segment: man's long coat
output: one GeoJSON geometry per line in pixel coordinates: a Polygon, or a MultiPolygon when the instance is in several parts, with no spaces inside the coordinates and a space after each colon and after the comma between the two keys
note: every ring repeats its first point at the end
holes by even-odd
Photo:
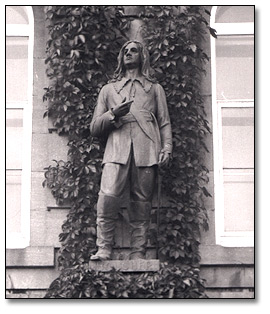
{"type": "Polygon", "coordinates": [[[108,137],[103,160],[103,164],[108,162],[126,164],[131,150],[133,144],[134,157],[136,166],[141,167],[145,167],[158,164],[158,160],[161,149],[170,153],[172,150],[172,137],[171,126],[164,89],[160,84],[151,82],[144,77],[140,77],[133,80],[125,78],[108,84],[103,87],[100,92],[90,128],[92,135],[99,137],[108,134],[108,137]],[[111,110],[125,99],[134,101],[131,106],[130,111],[127,115],[119,118],[116,123],[113,119],[111,110]]]}

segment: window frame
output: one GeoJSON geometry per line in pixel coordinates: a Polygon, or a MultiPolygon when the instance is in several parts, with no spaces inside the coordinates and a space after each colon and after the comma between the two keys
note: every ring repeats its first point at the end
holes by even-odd
{"type": "MultiPolygon", "coordinates": [[[[223,165],[222,136],[222,108],[254,108],[254,101],[249,100],[229,101],[223,103],[222,101],[217,101],[216,86],[217,79],[216,72],[216,39],[212,35],[210,40],[211,50],[211,68],[212,90],[212,108],[213,130],[213,155],[214,166],[213,171],[214,171],[215,219],[216,244],[227,247],[254,247],[254,231],[249,231],[245,232],[241,231],[237,231],[231,232],[225,231],[224,220],[224,184],[223,180],[224,176],[223,165]]],[[[217,10],[219,6],[213,6],[211,11],[210,24],[211,28],[215,29],[217,36],[228,35],[254,35],[255,33],[254,28],[256,23],[216,23],[215,20],[217,10]]],[[[253,174],[254,179],[254,170],[248,174],[253,174]]]]}
{"type": "MultiPolygon", "coordinates": [[[[6,233],[6,248],[24,248],[30,245],[30,217],[31,195],[31,153],[32,131],[32,119],[33,97],[33,71],[34,49],[34,18],[32,6],[22,6],[26,11],[28,19],[28,24],[6,24],[6,37],[28,37],[28,81],[27,102],[23,101],[19,102],[8,102],[6,98],[6,110],[13,109],[23,109],[23,121],[24,125],[23,130],[24,134],[23,143],[24,148],[22,158],[21,181],[21,232],[6,233]]],[[[10,169],[6,169],[6,175],[9,170],[10,169]]],[[[8,215],[7,210],[5,215],[8,215]]]]}

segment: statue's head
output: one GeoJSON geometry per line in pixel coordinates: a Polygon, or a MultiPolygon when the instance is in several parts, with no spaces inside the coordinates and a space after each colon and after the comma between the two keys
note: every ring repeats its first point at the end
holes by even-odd
{"type": "Polygon", "coordinates": [[[138,41],[133,40],[125,43],[121,48],[118,57],[118,64],[116,70],[115,70],[113,79],[118,80],[122,78],[125,74],[126,70],[131,67],[138,67],[142,75],[146,78],[151,81],[156,81],[151,75],[152,70],[150,66],[149,54],[147,48],[142,43],[138,41]],[[131,56],[126,56],[129,54],[134,54],[131,56]],[[135,63],[132,62],[135,61],[135,63]]]}
{"type": "Polygon", "coordinates": [[[130,42],[124,47],[123,52],[123,65],[125,69],[132,69],[137,68],[140,70],[141,70],[142,60],[143,59],[141,46],[136,42],[130,42]]]}

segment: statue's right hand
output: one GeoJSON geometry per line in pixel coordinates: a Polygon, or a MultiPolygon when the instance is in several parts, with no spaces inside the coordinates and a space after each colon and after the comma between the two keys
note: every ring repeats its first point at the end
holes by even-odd
{"type": "Polygon", "coordinates": [[[117,117],[121,117],[125,115],[129,112],[131,104],[132,104],[133,100],[129,101],[125,101],[125,100],[124,98],[124,102],[123,102],[120,104],[116,106],[112,109],[113,114],[117,117]]]}

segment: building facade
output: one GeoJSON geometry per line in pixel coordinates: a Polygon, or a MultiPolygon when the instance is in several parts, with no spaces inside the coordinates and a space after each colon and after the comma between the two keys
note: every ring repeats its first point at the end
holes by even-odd
{"type": "MultiPolygon", "coordinates": [[[[207,188],[213,197],[207,199],[210,231],[203,232],[201,242],[201,277],[206,279],[207,294],[211,298],[253,298],[254,294],[254,13],[254,6],[205,6],[206,10],[210,11],[209,24],[216,32],[217,38],[209,35],[203,43],[204,49],[210,60],[205,66],[206,74],[203,78],[201,88],[205,101],[205,108],[212,132],[207,139],[207,145],[210,152],[205,164],[210,171],[210,181],[207,188]]],[[[43,100],[44,88],[49,85],[46,73],[46,43],[48,36],[46,25],[44,6],[6,6],[6,176],[6,282],[7,298],[42,298],[50,284],[59,274],[56,263],[57,251],[60,246],[58,237],[69,208],[57,206],[50,190],[42,187],[44,179],[44,169],[54,160],[66,160],[67,147],[65,137],[58,136],[47,117],[43,117],[47,105],[43,100]]],[[[130,34],[131,39],[139,22],[137,19],[130,34]]],[[[130,13],[137,8],[128,7],[130,13]]]]}

